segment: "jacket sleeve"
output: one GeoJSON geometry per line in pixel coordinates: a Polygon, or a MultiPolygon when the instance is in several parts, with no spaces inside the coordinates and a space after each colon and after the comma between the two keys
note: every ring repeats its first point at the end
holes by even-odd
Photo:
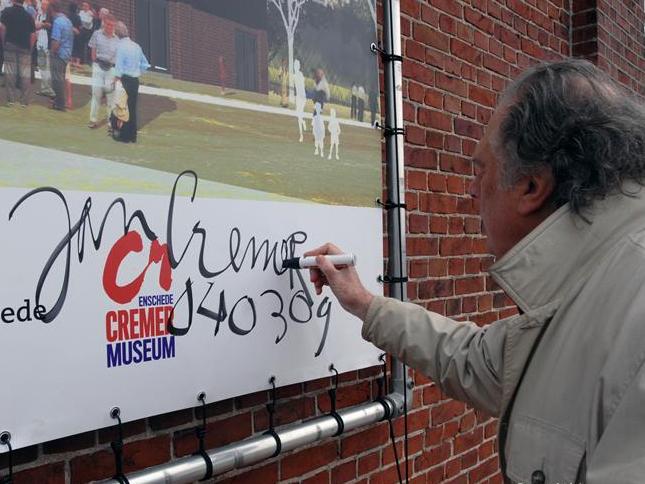
{"type": "MultiPolygon", "coordinates": [[[[635,376],[627,388],[620,402],[615,402],[616,408],[607,424],[592,454],[587,461],[587,484],[640,484],[644,482],[645,470],[645,365],[642,361],[635,376]]],[[[609,407],[614,402],[606,402],[609,407]]]]}
{"type": "Polygon", "coordinates": [[[407,364],[431,378],[444,392],[453,398],[466,402],[493,415],[499,415],[502,395],[502,367],[504,343],[506,332],[503,319],[483,328],[469,322],[458,322],[429,311],[417,305],[378,296],[370,304],[362,329],[363,338],[395,356],[407,364]]]}

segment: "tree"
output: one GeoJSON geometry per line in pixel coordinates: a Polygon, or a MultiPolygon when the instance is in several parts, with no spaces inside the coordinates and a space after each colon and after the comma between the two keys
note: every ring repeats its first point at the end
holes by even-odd
{"type": "Polygon", "coordinates": [[[308,0],[268,0],[279,12],[284,25],[287,37],[288,57],[289,81],[289,101],[294,102],[293,77],[294,45],[294,35],[299,21],[302,7],[308,0]]]}

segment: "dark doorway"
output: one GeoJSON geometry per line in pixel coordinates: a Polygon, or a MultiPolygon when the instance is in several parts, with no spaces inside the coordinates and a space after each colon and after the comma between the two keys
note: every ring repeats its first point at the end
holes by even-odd
{"type": "Polygon", "coordinates": [[[236,33],[236,88],[249,91],[258,91],[257,48],[257,42],[255,36],[245,31],[237,30],[236,33]]]}
{"type": "Polygon", "coordinates": [[[166,71],[169,69],[168,42],[168,9],[167,0],[136,0],[136,41],[140,44],[150,63],[152,69],[159,71],[166,71]]]}

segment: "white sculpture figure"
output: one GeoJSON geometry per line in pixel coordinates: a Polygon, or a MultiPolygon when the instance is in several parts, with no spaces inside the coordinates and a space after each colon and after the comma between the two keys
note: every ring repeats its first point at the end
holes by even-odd
{"type": "Polygon", "coordinates": [[[298,121],[299,133],[300,134],[299,141],[303,142],[303,131],[306,131],[306,123],[304,117],[304,111],[306,100],[305,81],[304,76],[300,70],[300,63],[297,58],[294,62],[294,68],[293,79],[295,91],[295,101],[296,113],[298,121]]]}
{"type": "Polygon", "coordinates": [[[330,111],[330,119],[328,123],[328,130],[330,134],[330,149],[328,159],[332,159],[332,152],[335,146],[336,152],[335,156],[336,160],[339,160],[338,150],[339,148],[339,136],[341,132],[340,124],[336,116],[336,110],[332,108],[330,111]]]}
{"type": "Polygon", "coordinates": [[[325,126],[324,121],[322,117],[321,111],[321,107],[320,103],[316,102],[314,108],[314,114],[312,124],[312,130],[314,138],[315,146],[315,150],[314,154],[316,155],[320,154],[321,157],[324,157],[324,148],[325,126]]]}

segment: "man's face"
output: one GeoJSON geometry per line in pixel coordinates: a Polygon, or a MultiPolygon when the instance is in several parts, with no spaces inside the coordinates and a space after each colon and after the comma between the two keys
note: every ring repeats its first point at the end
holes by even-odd
{"type": "Polygon", "coordinates": [[[473,158],[475,177],[470,186],[469,193],[476,201],[482,221],[482,230],[487,236],[487,245],[492,254],[498,258],[505,254],[519,239],[518,233],[521,229],[519,215],[516,210],[517,204],[517,192],[514,187],[504,188],[502,181],[502,160],[497,157],[492,144],[498,135],[499,125],[503,118],[504,110],[501,106],[493,114],[483,137],[477,145],[473,158]]]}
{"type": "Polygon", "coordinates": [[[109,36],[113,36],[114,34],[115,26],[115,22],[111,20],[105,19],[103,23],[103,26],[105,34],[109,36]]]}

